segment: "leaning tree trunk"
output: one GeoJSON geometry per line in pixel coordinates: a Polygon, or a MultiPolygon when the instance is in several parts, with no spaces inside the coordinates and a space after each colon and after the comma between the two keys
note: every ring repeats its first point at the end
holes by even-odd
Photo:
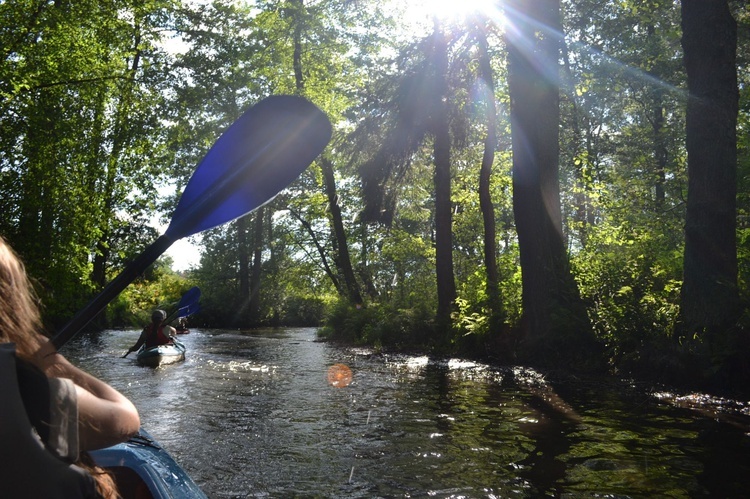
{"type": "Polygon", "coordinates": [[[573,356],[584,357],[590,346],[591,330],[577,287],[570,270],[562,230],[558,173],[559,165],[559,97],[558,64],[561,37],[559,0],[520,0],[508,8],[508,17],[515,29],[508,34],[509,60],[509,89],[511,101],[511,125],[513,156],[513,201],[522,270],[522,302],[523,306],[521,355],[537,363],[551,365],[570,362],[573,356]]]}
{"type": "Polygon", "coordinates": [[[689,93],[686,120],[686,145],[688,156],[688,189],[685,231],[684,276],[681,292],[681,323],[678,338],[708,334],[709,341],[718,333],[722,333],[737,320],[740,310],[737,279],[736,219],[738,83],[736,68],[737,26],[730,13],[727,0],[682,0],[682,41],[689,93]]]}
{"type": "Polygon", "coordinates": [[[333,165],[328,157],[324,156],[320,160],[320,165],[323,175],[325,188],[328,201],[330,220],[333,234],[334,260],[338,271],[343,278],[346,289],[346,295],[350,302],[355,305],[362,304],[361,292],[352,267],[348,244],[337,193],[333,165]]]}
{"type": "MultiPolygon", "coordinates": [[[[346,235],[340,208],[332,163],[328,157],[322,156],[319,163],[323,177],[325,192],[328,200],[331,228],[333,235],[332,239],[334,248],[334,260],[337,270],[343,279],[347,298],[351,303],[359,305],[363,301],[351,262],[346,235]]],[[[303,14],[305,7],[302,0],[294,0],[296,20],[294,24],[294,30],[293,39],[294,43],[293,62],[296,89],[301,95],[304,91],[305,85],[302,61],[302,33],[304,25],[304,18],[303,14]]]]}

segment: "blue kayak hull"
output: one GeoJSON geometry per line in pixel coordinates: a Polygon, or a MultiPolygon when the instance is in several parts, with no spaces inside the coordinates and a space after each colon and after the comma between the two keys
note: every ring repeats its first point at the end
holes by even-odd
{"type": "Polygon", "coordinates": [[[137,363],[143,366],[156,367],[185,360],[185,353],[186,349],[183,343],[173,340],[174,344],[156,346],[139,350],[137,354],[137,363]]]}
{"type": "Polygon", "coordinates": [[[175,499],[203,499],[207,497],[190,477],[156,441],[142,428],[138,435],[123,443],[108,448],[89,452],[98,465],[107,469],[113,473],[120,493],[123,499],[149,497],[156,499],[168,498],[175,499]]]}

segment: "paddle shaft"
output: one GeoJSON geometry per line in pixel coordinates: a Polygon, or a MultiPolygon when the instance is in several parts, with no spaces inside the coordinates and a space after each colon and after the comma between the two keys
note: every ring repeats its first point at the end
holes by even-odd
{"type": "Polygon", "coordinates": [[[112,281],[83,309],[72,318],[51,340],[54,346],[59,349],[73,337],[95,317],[121,292],[153,263],[175,242],[165,234],[161,236],[149,246],[134,260],[112,281]]]}
{"type": "Polygon", "coordinates": [[[228,222],[246,214],[268,202],[296,178],[322,151],[330,140],[332,131],[330,122],[323,112],[306,100],[291,96],[271,96],[258,103],[247,111],[222,134],[199,164],[183,192],[167,231],[131,263],[58,333],[51,341],[58,349],[73,337],[98,314],[123,290],[150,265],[176,240],[228,222]]]}

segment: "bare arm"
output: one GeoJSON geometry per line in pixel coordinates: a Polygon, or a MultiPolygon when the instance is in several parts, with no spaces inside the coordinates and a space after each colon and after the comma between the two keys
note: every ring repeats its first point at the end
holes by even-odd
{"type": "Polygon", "coordinates": [[[164,329],[164,333],[169,337],[174,339],[176,337],[177,333],[176,329],[174,327],[167,325],[164,329]]]}
{"type": "Polygon", "coordinates": [[[55,350],[49,342],[39,350],[34,358],[37,364],[48,376],[71,379],[76,386],[79,416],[79,443],[81,450],[91,450],[110,446],[125,441],[137,433],[140,427],[140,418],[137,410],[130,400],[106,383],[76,367],[55,350]]]}
{"type": "Polygon", "coordinates": [[[128,350],[123,356],[123,358],[126,357],[130,353],[134,351],[137,351],[145,341],[148,327],[145,327],[142,331],[136,343],[131,347],[128,350]]]}

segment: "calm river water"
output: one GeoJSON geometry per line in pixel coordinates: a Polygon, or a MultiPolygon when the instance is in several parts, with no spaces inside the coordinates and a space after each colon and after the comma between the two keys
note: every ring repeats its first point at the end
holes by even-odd
{"type": "Polygon", "coordinates": [[[194,330],[180,338],[187,344],[187,361],[156,369],[138,367],[133,356],[119,358],[138,337],[139,331],[109,331],[73,339],[62,351],[80,366],[111,383],[137,404],[143,425],[175,458],[211,498],[280,497],[333,497],[340,498],[403,497],[473,498],[486,497],[746,497],[750,495],[750,410],[748,404],[650,392],[623,383],[616,386],[603,380],[551,383],[529,369],[493,367],[456,359],[379,355],[363,349],[343,348],[316,341],[315,328],[250,331],[194,330]],[[337,387],[328,383],[327,372],[333,364],[346,364],[353,373],[350,385],[337,387]]]}

